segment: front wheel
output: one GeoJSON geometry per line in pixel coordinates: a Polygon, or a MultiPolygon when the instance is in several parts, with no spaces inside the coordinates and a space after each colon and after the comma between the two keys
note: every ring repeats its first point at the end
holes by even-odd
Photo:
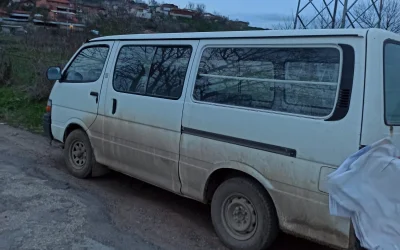
{"type": "Polygon", "coordinates": [[[258,250],[267,249],[274,241],[279,232],[278,221],[275,208],[271,199],[265,189],[257,182],[247,178],[236,177],[225,181],[218,187],[213,196],[211,206],[211,212],[212,220],[216,233],[224,244],[231,249],[235,249],[258,250]]]}
{"type": "Polygon", "coordinates": [[[88,178],[91,174],[93,165],[95,164],[95,160],[93,152],[90,141],[87,135],[84,131],[78,129],[71,132],[68,136],[65,143],[64,152],[64,157],[68,171],[74,176],[78,178],[88,178]]]}

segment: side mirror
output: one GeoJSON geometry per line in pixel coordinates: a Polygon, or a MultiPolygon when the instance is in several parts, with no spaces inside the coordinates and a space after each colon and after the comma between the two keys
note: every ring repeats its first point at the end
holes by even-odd
{"type": "Polygon", "coordinates": [[[61,72],[61,68],[59,67],[50,67],[47,71],[47,76],[48,80],[60,80],[62,77],[61,72]]]}

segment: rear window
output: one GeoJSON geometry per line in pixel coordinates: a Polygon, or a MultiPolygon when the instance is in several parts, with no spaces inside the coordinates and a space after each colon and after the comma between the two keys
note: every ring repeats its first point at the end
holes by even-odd
{"type": "Polygon", "coordinates": [[[387,125],[400,125],[400,43],[390,42],[385,44],[384,51],[384,84],[385,106],[385,121],[387,125]]]}
{"type": "Polygon", "coordinates": [[[259,48],[252,47],[246,48],[234,48],[225,47],[221,48],[209,48],[205,49],[202,56],[194,91],[194,99],[199,101],[268,110],[319,117],[329,116],[334,108],[340,79],[341,53],[337,48],[259,48]]]}

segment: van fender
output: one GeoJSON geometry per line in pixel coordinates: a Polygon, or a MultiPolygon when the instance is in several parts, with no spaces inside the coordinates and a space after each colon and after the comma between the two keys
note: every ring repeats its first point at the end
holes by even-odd
{"type": "Polygon", "coordinates": [[[88,135],[90,138],[89,129],[85,123],[81,120],[77,118],[71,118],[65,123],[66,125],[63,132],[63,136],[65,136],[65,133],[69,126],[73,125],[77,125],[81,127],[88,135]]]}
{"type": "Polygon", "coordinates": [[[77,118],[73,117],[74,118],[71,118],[65,122],[56,122],[52,121],[51,128],[54,139],[62,143],[66,142],[65,141],[65,138],[66,132],[70,127],[71,126],[78,126],[82,128],[85,132],[88,132],[88,128],[83,121],[77,118]]]}
{"type": "Polygon", "coordinates": [[[209,184],[210,178],[216,171],[223,169],[230,169],[239,171],[244,173],[252,177],[258,181],[266,190],[273,190],[274,188],[272,184],[272,183],[253,167],[244,163],[236,161],[229,161],[225,162],[222,162],[214,164],[215,167],[212,170],[208,176],[206,181],[203,187],[204,193],[205,195],[208,184],[209,184]]]}
{"type": "Polygon", "coordinates": [[[88,129],[88,128],[82,120],[77,118],[71,118],[65,123],[67,124],[66,129],[69,125],[74,124],[81,126],[83,130],[84,129],[86,132],[88,129]]]}

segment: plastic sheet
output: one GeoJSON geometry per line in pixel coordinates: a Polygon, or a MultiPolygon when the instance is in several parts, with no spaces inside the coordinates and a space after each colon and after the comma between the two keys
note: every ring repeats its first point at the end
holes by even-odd
{"type": "Polygon", "coordinates": [[[392,143],[390,139],[384,139],[365,147],[348,158],[344,162],[336,171],[329,175],[327,184],[329,193],[330,211],[332,215],[351,218],[355,231],[357,237],[360,241],[362,247],[369,249],[381,249],[400,250],[400,158],[399,160],[400,152],[392,143]]]}

